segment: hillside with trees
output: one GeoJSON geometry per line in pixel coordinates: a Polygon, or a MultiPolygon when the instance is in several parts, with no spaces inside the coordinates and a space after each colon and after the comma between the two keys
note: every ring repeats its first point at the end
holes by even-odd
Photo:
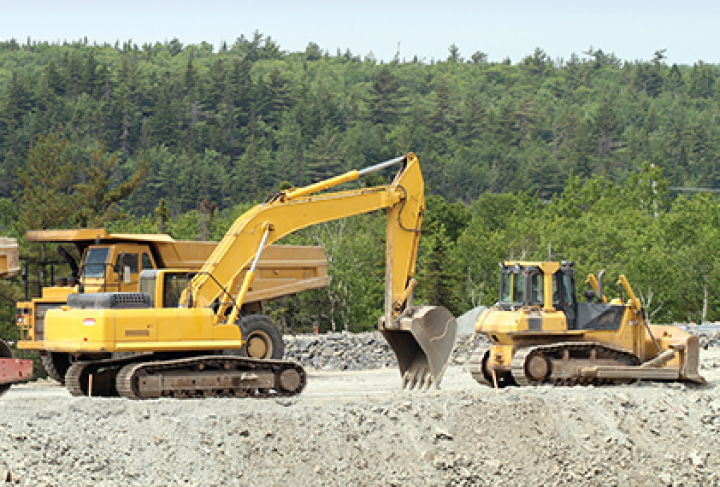
{"type": "MultiPolygon", "coordinates": [[[[331,54],[310,42],[304,52],[286,52],[268,36],[258,33],[221,46],[182,44],[179,40],[140,46],[130,42],[114,45],[0,41],[0,233],[21,236],[25,229],[40,225],[41,206],[28,191],[41,180],[31,178],[33,155],[50,137],[63,146],[63,161],[49,189],[75,205],[55,226],[107,226],[113,230],[151,232],[165,230],[177,238],[220,238],[238,214],[280,187],[299,186],[412,151],[419,155],[429,194],[420,261],[419,298],[447,305],[457,315],[478,304],[491,304],[497,296],[497,262],[510,258],[574,260],[580,276],[606,268],[611,279],[624,272],[644,300],[653,321],[720,320],[720,274],[717,268],[720,207],[712,193],[679,193],[675,188],[720,188],[718,67],[699,61],[691,66],[668,65],[661,49],[648,61],[624,61],[598,48],[556,59],[539,48],[517,62],[490,63],[481,51],[464,58],[454,45],[445,60],[400,59],[384,62],[348,51],[331,54]]],[[[334,281],[330,288],[273,304],[275,318],[292,328],[372,329],[382,309],[384,216],[374,214],[306,229],[286,240],[326,246],[334,281]]],[[[2,288],[2,305],[10,305],[15,296],[2,288]]],[[[382,184],[382,176],[364,184],[382,184]]]]}

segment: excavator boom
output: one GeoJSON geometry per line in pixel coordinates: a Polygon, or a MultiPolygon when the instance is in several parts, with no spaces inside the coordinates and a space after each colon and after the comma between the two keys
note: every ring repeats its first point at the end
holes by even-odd
{"type": "Polygon", "coordinates": [[[379,327],[397,355],[404,386],[427,387],[431,384],[439,385],[456,340],[457,326],[454,318],[445,308],[433,306],[414,307],[411,302],[424,202],[424,184],[417,156],[409,154],[359,171],[355,170],[309,186],[277,194],[269,201],[254,207],[237,220],[217,247],[181,298],[186,307],[218,306],[217,321],[234,322],[254,276],[254,265],[265,247],[283,237],[304,227],[387,208],[386,271],[385,311],[379,327]],[[331,193],[318,193],[343,183],[353,181],[366,174],[402,162],[402,166],[390,185],[331,193]],[[241,269],[250,268],[240,282],[241,269]],[[236,296],[234,303],[230,296],[236,296]]]}

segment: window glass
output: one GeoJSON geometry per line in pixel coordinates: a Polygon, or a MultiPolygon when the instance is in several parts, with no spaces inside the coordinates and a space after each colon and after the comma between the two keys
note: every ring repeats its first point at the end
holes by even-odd
{"type": "Polygon", "coordinates": [[[565,295],[564,300],[566,305],[573,305],[574,303],[573,289],[572,285],[573,281],[570,274],[563,275],[563,280],[565,295]]]}
{"type": "Polygon", "coordinates": [[[122,258],[122,254],[118,255],[117,260],[116,258],[115,266],[118,272],[124,272],[122,265],[130,267],[130,273],[134,274],[138,273],[138,254],[130,253],[124,253],[124,259],[122,258]]]}
{"type": "Polygon", "coordinates": [[[522,274],[503,274],[501,294],[501,303],[519,305],[523,304],[524,288],[525,276],[522,274]]]}
{"type": "Polygon", "coordinates": [[[183,290],[187,287],[187,279],[185,275],[169,274],[164,274],[164,286],[163,307],[168,308],[172,308],[177,307],[183,290]]]}
{"type": "Polygon", "coordinates": [[[531,287],[530,304],[544,304],[544,274],[531,274],[531,287]]]}
{"type": "Polygon", "coordinates": [[[108,248],[94,248],[87,251],[85,261],[83,267],[83,276],[87,278],[104,278],[109,250],[108,248]]]}
{"type": "Polygon", "coordinates": [[[154,266],[150,257],[147,253],[143,253],[142,256],[142,268],[143,270],[150,269],[154,269],[154,266]]]}

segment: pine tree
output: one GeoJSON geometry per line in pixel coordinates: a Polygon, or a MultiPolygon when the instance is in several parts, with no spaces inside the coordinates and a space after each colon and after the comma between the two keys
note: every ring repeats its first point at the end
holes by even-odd
{"type": "Polygon", "coordinates": [[[68,158],[67,148],[68,140],[59,132],[46,136],[40,135],[34,140],[28,153],[27,167],[17,171],[17,177],[23,188],[17,195],[19,203],[19,223],[22,230],[60,228],[71,223],[72,216],[77,205],[77,199],[72,193],[73,184],[77,175],[77,162],[68,158]]]}
{"type": "Polygon", "coordinates": [[[114,186],[112,182],[113,176],[112,172],[117,163],[118,156],[106,156],[104,145],[92,151],[92,161],[84,170],[86,181],[74,185],[74,189],[77,196],[76,209],[72,216],[76,227],[85,228],[97,228],[102,227],[107,223],[127,216],[119,210],[117,204],[126,198],[139,186],[147,171],[147,164],[143,161],[138,169],[130,180],[114,186]]]}

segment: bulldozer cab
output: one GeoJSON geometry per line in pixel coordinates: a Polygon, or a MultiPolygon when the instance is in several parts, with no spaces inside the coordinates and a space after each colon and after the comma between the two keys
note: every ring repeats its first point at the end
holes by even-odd
{"type": "Polygon", "coordinates": [[[505,262],[501,264],[500,281],[500,298],[497,304],[498,309],[505,311],[514,311],[525,308],[535,308],[547,311],[560,311],[565,314],[567,322],[567,329],[575,329],[577,323],[578,303],[576,298],[573,266],[572,262],[505,262]]]}

